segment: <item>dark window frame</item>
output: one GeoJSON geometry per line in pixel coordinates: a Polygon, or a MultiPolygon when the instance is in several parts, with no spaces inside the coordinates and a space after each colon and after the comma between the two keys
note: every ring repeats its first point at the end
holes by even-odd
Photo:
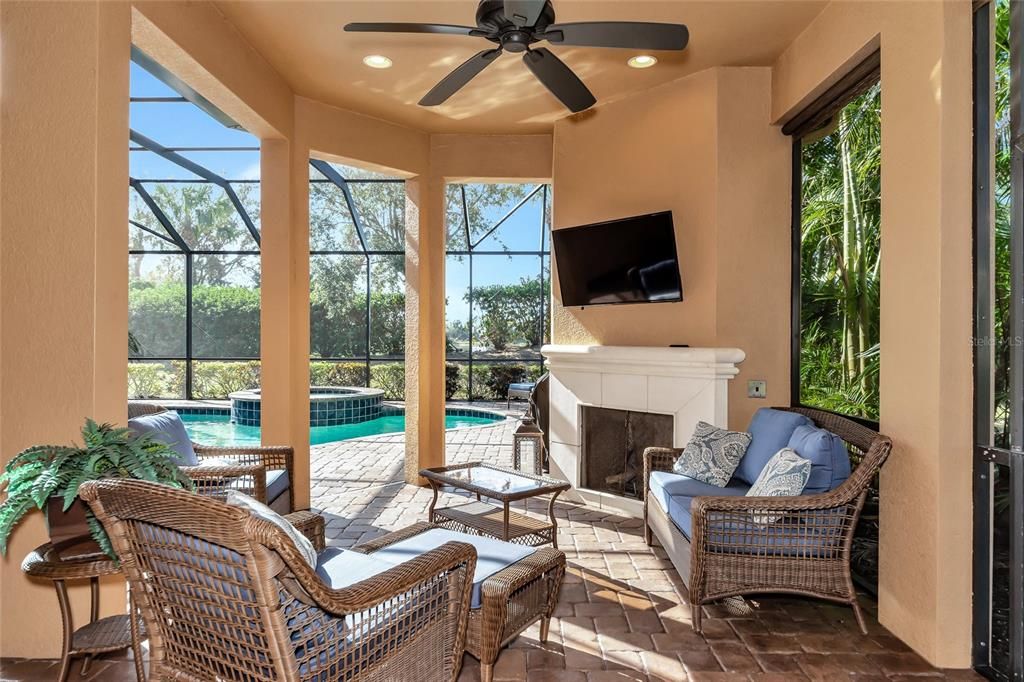
{"type": "MultiPolygon", "coordinates": [[[[260,256],[260,232],[232,187],[236,184],[259,184],[259,180],[227,179],[178,153],[183,151],[252,152],[261,149],[253,146],[166,147],[134,130],[130,130],[130,141],[128,152],[150,152],[196,175],[196,179],[129,178],[129,187],[134,189],[155,219],[169,235],[170,239],[129,218],[130,225],[166,242],[169,248],[159,249],[129,249],[129,256],[176,255],[184,257],[186,310],[185,321],[185,353],[179,357],[142,355],[128,358],[129,364],[144,364],[156,362],[185,362],[184,400],[194,400],[194,370],[196,362],[244,362],[259,361],[261,356],[245,357],[219,357],[197,356],[194,349],[193,328],[193,276],[196,256],[260,256]],[[208,184],[220,187],[225,193],[245,227],[254,249],[209,250],[191,248],[181,236],[173,222],[153,198],[147,187],[164,184],[208,184]]],[[[198,105],[185,98],[131,97],[131,103],[178,103],[188,106],[198,105]]],[[[146,64],[140,64],[144,68],[151,70],[146,64]]],[[[133,48],[133,59],[137,56],[133,48]]]]}
{"type": "MultiPolygon", "coordinates": [[[[539,302],[540,314],[540,336],[542,345],[549,329],[551,312],[549,299],[544,294],[545,281],[550,285],[551,257],[549,233],[551,229],[548,219],[548,212],[551,193],[550,182],[539,183],[521,200],[486,230],[474,242],[469,224],[468,208],[466,202],[465,185],[489,183],[451,183],[460,188],[462,227],[467,249],[448,249],[446,244],[445,258],[455,256],[467,259],[469,276],[468,290],[469,298],[469,318],[467,322],[469,334],[469,350],[466,357],[449,357],[446,352],[446,364],[467,366],[467,402],[476,402],[474,395],[474,365],[510,364],[535,365],[543,371],[544,359],[538,350],[537,357],[503,358],[491,358],[477,357],[473,349],[475,337],[474,332],[474,258],[480,256],[538,257],[539,261],[539,278],[543,289],[539,302]],[[538,193],[542,195],[541,222],[539,251],[510,250],[480,250],[479,246],[538,193]]],[[[447,320],[444,330],[447,336],[447,320]]]]}
{"type": "MultiPolygon", "coordinates": [[[[802,284],[801,275],[802,257],[802,203],[803,199],[802,150],[802,139],[828,125],[836,114],[852,100],[881,81],[881,57],[880,50],[875,50],[826,90],[809,105],[789,119],[782,127],[782,133],[792,137],[791,176],[791,312],[790,367],[790,404],[794,406],[811,407],[801,402],[800,364],[801,360],[802,284]]],[[[839,415],[878,431],[879,422],[858,415],[842,414],[839,415]]]]}
{"type": "Polygon", "coordinates": [[[365,386],[370,387],[373,364],[401,364],[404,370],[407,361],[404,350],[401,357],[387,356],[374,356],[371,350],[372,332],[372,313],[371,296],[373,280],[372,269],[372,258],[382,256],[406,256],[406,250],[385,250],[368,248],[362,218],[351,190],[351,185],[372,184],[391,184],[405,187],[406,181],[400,178],[370,178],[350,179],[345,177],[329,162],[319,159],[311,158],[308,165],[325,177],[308,179],[310,184],[331,184],[341,191],[354,225],[361,249],[310,249],[308,256],[360,256],[365,258],[366,269],[365,282],[366,297],[365,308],[365,328],[364,333],[365,353],[344,357],[309,357],[309,362],[362,363],[365,369],[365,386]]]}

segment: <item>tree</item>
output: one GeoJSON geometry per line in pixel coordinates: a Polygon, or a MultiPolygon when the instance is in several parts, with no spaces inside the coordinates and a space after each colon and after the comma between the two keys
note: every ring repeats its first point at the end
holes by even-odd
{"type": "MultiPolygon", "coordinates": [[[[487,340],[494,350],[505,350],[510,344],[518,341],[531,348],[538,348],[542,342],[542,319],[543,285],[539,278],[523,278],[517,283],[488,285],[474,288],[471,301],[482,311],[480,336],[487,340]]],[[[470,294],[466,293],[466,301],[470,300],[470,294]]]]}
{"type": "Polygon", "coordinates": [[[803,142],[802,157],[803,180],[801,272],[803,299],[801,353],[802,378],[801,397],[804,402],[874,418],[878,416],[879,309],[881,188],[880,179],[881,91],[877,84],[838,112],[832,127],[816,135],[816,140],[803,142]]]}

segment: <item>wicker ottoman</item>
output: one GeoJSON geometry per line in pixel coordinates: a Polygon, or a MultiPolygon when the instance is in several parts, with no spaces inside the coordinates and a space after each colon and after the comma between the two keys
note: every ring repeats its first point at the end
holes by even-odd
{"type": "MultiPolygon", "coordinates": [[[[480,660],[482,682],[491,682],[493,673],[493,667],[502,648],[535,622],[540,621],[540,640],[546,642],[551,617],[556,605],[565,570],[565,555],[560,551],[549,547],[541,548],[512,565],[486,579],[482,586],[482,605],[470,611],[466,645],[467,652],[480,660]]],[[[351,548],[368,554],[426,531],[440,527],[427,523],[419,523],[351,548]]]]}

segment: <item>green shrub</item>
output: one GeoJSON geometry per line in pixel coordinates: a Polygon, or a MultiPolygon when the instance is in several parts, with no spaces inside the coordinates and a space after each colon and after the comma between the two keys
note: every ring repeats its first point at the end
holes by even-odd
{"type": "Polygon", "coordinates": [[[184,398],[185,366],[184,361],[168,361],[166,362],[132,362],[128,364],[128,399],[153,399],[184,398]]]}
{"type": "Polygon", "coordinates": [[[366,363],[354,362],[311,361],[310,366],[310,382],[312,386],[366,386],[366,363]]]}
{"type": "Polygon", "coordinates": [[[504,400],[507,396],[509,384],[524,382],[527,376],[527,366],[522,364],[504,364],[478,365],[473,366],[473,377],[474,399],[491,400],[504,400]]]}
{"type": "Polygon", "coordinates": [[[370,387],[382,389],[386,400],[405,400],[405,368],[403,363],[371,364],[370,377],[370,387]]]}
{"type": "Polygon", "coordinates": [[[445,395],[446,401],[451,400],[459,392],[460,384],[460,379],[461,369],[459,365],[452,363],[446,363],[445,372],[445,395]]]}
{"type": "Polygon", "coordinates": [[[232,362],[206,361],[195,362],[193,366],[193,398],[198,399],[226,399],[231,392],[257,388],[260,384],[260,361],[254,361],[232,362]]]}

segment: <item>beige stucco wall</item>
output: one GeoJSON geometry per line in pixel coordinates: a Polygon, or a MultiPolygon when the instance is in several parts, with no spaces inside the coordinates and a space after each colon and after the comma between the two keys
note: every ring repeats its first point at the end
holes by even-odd
{"type": "MultiPolygon", "coordinates": [[[[25,447],[41,443],[81,441],[79,432],[86,417],[123,424],[125,417],[127,331],[127,164],[129,9],[127,3],[50,3],[4,2],[0,10],[2,45],[0,160],[0,291],[4,292],[0,312],[0,398],[0,458],[4,462],[25,447]],[[60,40],[53,40],[53,26],[61,26],[60,40]]],[[[20,560],[46,537],[42,515],[34,512],[12,535],[7,554],[0,563],[0,651],[1,655],[50,656],[57,654],[59,623],[53,586],[26,580],[20,572],[20,560]]],[[[104,581],[103,614],[114,613],[124,604],[123,582],[104,581]]],[[[72,590],[79,618],[87,618],[88,589],[72,590]]]]}
{"type": "Polygon", "coordinates": [[[721,68],[708,70],[556,124],[554,172],[554,229],[613,218],[665,210],[673,210],[685,300],[673,303],[564,309],[558,302],[557,271],[553,314],[555,343],[666,346],[740,346],[748,355],[730,389],[730,422],[741,429],[764,400],[746,399],[746,379],[767,379],[769,397],[780,403],[788,401],[789,253],[789,143],[770,122],[771,74],[767,68],[721,68]]]}
{"type": "Polygon", "coordinates": [[[972,354],[969,339],[971,324],[971,2],[838,2],[830,5],[780,58],[775,67],[773,114],[781,118],[810,100],[851,60],[880,44],[882,96],[881,430],[894,439],[894,452],[882,475],[882,511],[879,614],[881,622],[936,665],[965,668],[970,664],[971,592],[971,474],[972,354]]]}

